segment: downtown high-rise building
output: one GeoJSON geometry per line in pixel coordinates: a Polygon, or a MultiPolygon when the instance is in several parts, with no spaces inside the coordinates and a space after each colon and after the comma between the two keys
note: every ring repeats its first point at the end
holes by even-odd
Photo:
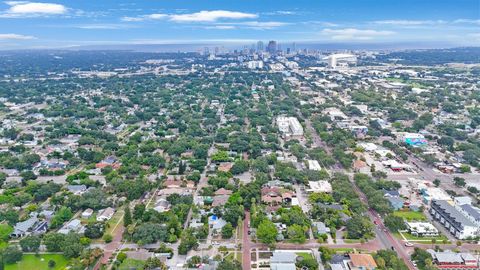
{"type": "Polygon", "coordinates": [[[259,52],[264,51],[264,43],[262,41],[258,41],[257,44],[257,51],[259,52]]]}
{"type": "Polygon", "coordinates": [[[276,54],[277,50],[277,42],[272,40],[271,42],[270,40],[267,46],[266,51],[270,53],[271,54],[276,54]]]}

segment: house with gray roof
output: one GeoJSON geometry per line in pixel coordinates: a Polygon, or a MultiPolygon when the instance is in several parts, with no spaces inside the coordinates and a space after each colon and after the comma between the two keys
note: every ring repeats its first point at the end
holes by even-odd
{"type": "Polygon", "coordinates": [[[24,221],[20,222],[19,222],[15,225],[13,233],[10,235],[13,237],[17,237],[17,238],[26,236],[32,234],[32,230],[39,220],[36,216],[33,216],[28,219],[24,221]]]}
{"type": "Polygon", "coordinates": [[[296,270],[296,265],[295,267],[296,260],[298,256],[294,252],[280,251],[274,251],[271,256],[270,259],[270,269],[273,270],[296,270]]]}

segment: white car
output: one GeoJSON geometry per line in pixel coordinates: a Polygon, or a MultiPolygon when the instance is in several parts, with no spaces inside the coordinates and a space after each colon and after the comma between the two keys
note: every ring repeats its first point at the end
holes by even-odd
{"type": "Polygon", "coordinates": [[[409,242],[405,242],[405,246],[408,247],[413,247],[414,245],[413,244],[409,242]]]}

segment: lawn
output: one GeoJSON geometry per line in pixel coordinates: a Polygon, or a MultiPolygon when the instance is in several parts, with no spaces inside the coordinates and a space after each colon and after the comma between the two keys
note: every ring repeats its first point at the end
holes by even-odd
{"type": "Polygon", "coordinates": [[[120,270],[124,270],[139,269],[143,269],[144,263],[145,262],[140,260],[128,259],[128,258],[123,261],[123,263],[117,268],[120,270]]]}
{"type": "Polygon", "coordinates": [[[300,252],[295,254],[302,257],[305,259],[313,259],[313,257],[311,253],[304,252],[300,252]]]}
{"type": "Polygon", "coordinates": [[[408,211],[395,211],[393,214],[396,216],[406,219],[408,221],[426,221],[427,219],[422,212],[408,211]]]}
{"type": "MultiPolygon", "coordinates": [[[[450,242],[446,236],[442,235],[441,235],[434,237],[422,237],[411,235],[412,234],[406,232],[402,232],[403,236],[407,239],[407,241],[413,242],[430,244],[433,238],[434,240],[435,238],[436,244],[443,244],[443,240],[447,240],[447,243],[451,243],[450,242]]],[[[403,239],[399,232],[393,234],[399,239],[403,239]]]]}
{"type": "Polygon", "coordinates": [[[343,239],[344,243],[350,244],[359,243],[362,241],[359,239],[343,239]]]}
{"type": "MultiPolygon", "coordinates": [[[[112,217],[108,222],[108,226],[105,233],[108,234],[113,235],[113,231],[117,223],[122,219],[123,219],[124,212],[122,208],[121,210],[116,211],[114,215],[112,217]]],[[[123,225],[122,224],[117,225],[119,226],[123,225]]]]}
{"type": "Polygon", "coordinates": [[[5,270],[23,270],[27,269],[36,270],[58,270],[63,269],[68,265],[68,261],[63,255],[59,254],[41,254],[37,256],[33,254],[24,254],[21,261],[17,263],[13,264],[5,264],[5,270]],[[51,268],[48,267],[48,260],[52,260],[56,262],[55,267],[51,268]]]}

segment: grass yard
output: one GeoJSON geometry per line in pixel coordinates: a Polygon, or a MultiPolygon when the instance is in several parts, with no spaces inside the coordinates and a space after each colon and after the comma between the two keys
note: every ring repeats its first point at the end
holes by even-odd
{"type": "MultiPolygon", "coordinates": [[[[116,225],[119,221],[121,219],[123,219],[124,212],[122,208],[121,210],[116,211],[114,215],[112,217],[108,222],[108,226],[105,233],[108,234],[113,235],[113,231],[116,225]]],[[[122,226],[123,221],[117,226],[122,226]]]]}
{"type": "Polygon", "coordinates": [[[406,211],[395,211],[393,214],[396,216],[406,219],[408,221],[426,221],[427,219],[422,212],[406,211]]]}
{"type": "Polygon", "coordinates": [[[442,241],[446,240],[448,244],[450,242],[446,236],[442,235],[441,235],[434,237],[420,237],[409,234],[411,233],[403,232],[401,234],[398,232],[393,234],[393,235],[399,239],[403,240],[404,238],[400,235],[402,234],[409,242],[413,242],[429,244],[430,244],[433,238],[434,240],[435,238],[436,244],[441,244],[445,243],[442,241]]]}
{"type": "Polygon", "coordinates": [[[353,248],[331,248],[337,253],[350,253],[355,252],[366,253],[370,253],[368,252],[370,251],[361,249],[353,248]]]}
{"type": "Polygon", "coordinates": [[[359,239],[343,239],[344,242],[348,244],[360,243],[362,241],[359,239]]]}
{"type": "Polygon", "coordinates": [[[313,257],[311,253],[303,252],[299,252],[295,254],[302,257],[305,259],[313,259],[313,257]]]}
{"type": "Polygon", "coordinates": [[[59,254],[41,254],[37,256],[33,254],[24,254],[22,259],[20,262],[13,264],[5,264],[5,270],[23,270],[27,269],[32,270],[59,270],[63,269],[68,265],[68,261],[63,255],[59,254]],[[55,267],[51,268],[48,267],[48,260],[52,260],[56,262],[55,267]]]}
{"type": "Polygon", "coordinates": [[[139,269],[137,270],[143,269],[144,263],[145,262],[140,260],[128,259],[128,258],[123,261],[123,263],[117,268],[120,270],[124,270],[139,269]]]}

